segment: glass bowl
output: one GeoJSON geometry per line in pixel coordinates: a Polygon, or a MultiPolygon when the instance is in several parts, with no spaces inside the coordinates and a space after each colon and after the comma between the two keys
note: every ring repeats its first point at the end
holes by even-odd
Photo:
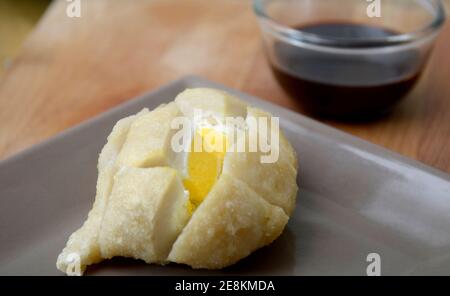
{"type": "Polygon", "coordinates": [[[411,90],[420,76],[429,56],[434,42],[445,20],[445,14],[442,4],[439,0],[392,0],[388,1],[342,0],[253,0],[254,10],[261,28],[266,54],[276,79],[285,91],[301,105],[306,112],[315,115],[340,119],[367,119],[387,113],[411,90]]]}

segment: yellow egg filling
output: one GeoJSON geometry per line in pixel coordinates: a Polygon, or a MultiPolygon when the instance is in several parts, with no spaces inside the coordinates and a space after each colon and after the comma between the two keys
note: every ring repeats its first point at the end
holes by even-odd
{"type": "Polygon", "coordinates": [[[191,147],[191,152],[189,152],[187,162],[187,177],[183,182],[186,189],[189,193],[188,209],[191,214],[200,204],[206,197],[210,191],[220,175],[222,170],[223,162],[226,152],[226,138],[224,134],[211,128],[203,128],[195,131],[191,147]]]}

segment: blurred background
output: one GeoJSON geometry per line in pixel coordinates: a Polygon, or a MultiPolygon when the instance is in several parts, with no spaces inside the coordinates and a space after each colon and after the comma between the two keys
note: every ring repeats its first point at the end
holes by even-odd
{"type": "Polygon", "coordinates": [[[19,51],[22,44],[28,35],[32,30],[47,8],[50,3],[50,0],[0,0],[0,58],[2,65],[0,72],[0,76],[11,63],[14,58],[19,51]]]}
{"type": "MultiPolygon", "coordinates": [[[[154,89],[185,75],[198,75],[265,99],[300,113],[306,113],[276,82],[265,57],[259,28],[249,0],[81,0],[81,18],[69,18],[66,12],[70,2],[65,0],[0,0],[0,160],[149,90],[154,89]]],[[[377,121],[354,124],[320,119],[324,123],[450,173],[450,64],[450,29],[448,21],[437,40],[428,66],[412,92],[389,116],[377,121]]],[[[444,6],[449,12],[450,0],[443,0],[444,6]]]]}

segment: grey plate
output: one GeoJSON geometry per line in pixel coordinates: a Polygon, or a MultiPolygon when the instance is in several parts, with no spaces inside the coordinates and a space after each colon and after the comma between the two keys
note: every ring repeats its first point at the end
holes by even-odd
{"type": "Polygon", "coordinates": [[[381,274],[388,275],[450,274],[450,176],[446,174],[341,132],[295,113],[250,96],[196,77],[187,77],[108,111],[45,142],[0,163],[0,275],[61,275],[55,266],[56,258],[71,233],[81,225],[93,203],[97,175],[96,168],[98,154],[115,122],[119,119],[136,112],[144,107],[153,108],[162,103],[170,101],[183,89],[202,86],[221,88],[234,93],[251,104],[265,109],[280,117],[282,126],[298,153],[300,161],[298,205],[283,235],[271,245],[254,253],[234,266],[220,271],[193,270],[185,266],[173,264],[166,266],[147,265],[139,261],[127,259],[113,259],[90,268],[87,274],[190,275],[206,274],[347,275],[365,275],[368,264],[365,259],[369,253],[378,253],[381,257],[381,274]]]}

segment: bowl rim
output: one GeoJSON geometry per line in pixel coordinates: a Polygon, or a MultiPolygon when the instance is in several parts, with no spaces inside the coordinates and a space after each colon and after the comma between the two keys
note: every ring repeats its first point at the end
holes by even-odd
{"type": "Polygon", "coordinates": [[[303,32],[301,29],[297,29],[281,24],[266,13],[265,5],[272,2],[281,0],[253,0],[253,10],[259,20],[267,24],[268,29],[276,35],[280,35],[283,39],[288,38],[300,42],[318,46],[346,48],[354,49],[360,48],[384,47],[389,46],[402,45],[419,41],[428,37],[433,34],[437,34],[445,22],[446,18],[445,10],[441,0],[419,0],[430,4],[435,16],[432,21],[418,30],[406,33],[383,37],[375,37],[362,39],[346,38],[341,38],[325,36],[319,34],[303,32]]]}

